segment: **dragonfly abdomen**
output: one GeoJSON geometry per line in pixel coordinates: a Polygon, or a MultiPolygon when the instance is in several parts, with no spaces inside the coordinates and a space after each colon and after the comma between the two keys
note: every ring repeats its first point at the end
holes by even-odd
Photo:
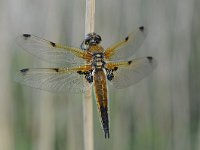
{"type": "Polygon", "coordinates": [[[105,134],[105,138],[109,138],[109,125],[108,108],[108,99],[107,92],[106,77],[104,72],[103,69],[97,69],[96,71],[95,69],[94,76],[94,85],[96,97],[97,103],[98,108],[100,113],[102,125],[105,134]]]}

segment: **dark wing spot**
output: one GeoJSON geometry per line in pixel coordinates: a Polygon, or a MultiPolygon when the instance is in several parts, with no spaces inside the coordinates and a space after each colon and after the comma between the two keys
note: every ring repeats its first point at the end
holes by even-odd
{"type": "Polygon", "coordinates": [[[149,56],[146,58],[148,59],[150,63],[152,63],[153,57],[149,56]]]}
{"type": "Polygon", "coordinates": [[[49,43],[54,47],[56,46],[56,43],[52,42],[49,43]]]}
{"type": "Polygon", "coordinates": [[[84,72],[82,72],[82,74],[87,75],[89,75],[90,72],[86,71],[84,72]]]}
{"type": "Polygon", "coordinates": [[[126,43],[128,41],[129,37],[128,35],[125,39],[126,43]]]}
{"type": "Polygon", "coordinates": [[[84,73],[81,71],[77,71],[78,74],[82,75],[84,73]]]}
{"type": "Polygon", "coordinates": [[[54,71],[59,72],[59,69],[57,68],[52,68],[54,71]]]}
{"type": "Polygon", "coordinates": [[[31,35],[29,34],[23,34],[24,37],[31,37],[31,35]]]}
{"type": "Polygon", "coordinates": [[[20,72],[24,75],[30,70],[27,68],[24,69],[21,69],[20,72]]]}
{"type": "Polygon", "coordinates": [[[118,67],[114,67],[114,70],[113,71],[119,70],[118,69],[118,67]]]}
{"type": "Polygon", "coordinates": [[[139,28],[140,31],[144,31],[144,26],[142,26],[140,27],[139,28]]]}
{"type": "Polygon", "coordinates": [[[32,36],[29,34],[23,34],[24,39],[26,40],[32,36]]]}
{"type": "Polygon", "coordinates": [[[129,66],[132,62],[133,61],[128,61],[129,66]]]}

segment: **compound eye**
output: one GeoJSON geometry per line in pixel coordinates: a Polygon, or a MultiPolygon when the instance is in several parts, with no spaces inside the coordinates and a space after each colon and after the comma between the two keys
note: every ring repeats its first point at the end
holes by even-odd
{"type": "Polygon", "coordinates": [[[100,43],[101,39],[101,38],[98,34],[96,37],[97,41],[99,41],[100,43]]]}
{"type": "Polygon", "coordinates": [[[89,37],[88,39],[85,40],[85,44],[88,45],[90,41],[89,37]]]}

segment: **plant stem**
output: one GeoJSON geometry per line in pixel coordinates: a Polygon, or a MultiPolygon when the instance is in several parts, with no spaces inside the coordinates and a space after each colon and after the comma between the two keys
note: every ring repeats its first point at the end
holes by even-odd
{"type": "MultiPolygon", "coordinates": [[[[93,150],[94,146],[93,145],[93,115],[92,94],[92,90],[90,87],[85,94],[83,96],[83,117],[84,135],[84,149],[87,150],[93,150]]],[[[86,8],[85,25],[85,35],[89,33],[94,32],[94,27],[95,9],[95,0],[86,0],[86,8]]]]}

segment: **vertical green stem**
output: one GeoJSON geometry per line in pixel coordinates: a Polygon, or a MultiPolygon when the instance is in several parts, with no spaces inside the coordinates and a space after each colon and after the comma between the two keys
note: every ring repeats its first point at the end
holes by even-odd
{"type": "MultiPolygon", "coordinates": [[[[92,90],[90,87],[85,94],[83,96],[83,117],[84,135],[84,150],[93,150],[93,130],[93,113],[92,96],[92,90]]],[[[86,8],[85,25],[85,35],[89,33],[94,32],[94,27],[95,9],[95,0],[86,0],[86,8]]]]}

